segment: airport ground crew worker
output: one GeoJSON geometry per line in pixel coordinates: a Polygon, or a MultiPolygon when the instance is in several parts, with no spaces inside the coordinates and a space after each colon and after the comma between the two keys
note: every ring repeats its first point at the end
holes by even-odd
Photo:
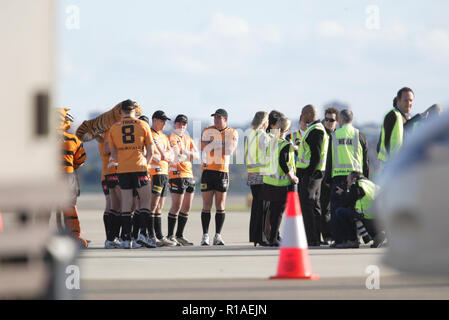
{"type": "Polygon", "coordinates": [[[289,141],[285,140],[285,136],[290,127],[290,120],[282,116],[280,123],[280,130],[276,131],[273,139],[276,139],[276,146],[271,151],[269,166],[263,177],[264,186],[263,188],[264,198],[270,200],[270,231],[269,242],[270,246],[278,247],[280,245],[279,234],[279,229],[286,204],[287,194],[292,185],[296,185],[299,181],[295,174],[295,165],[293,145],[289,141]]]}
{"type": "MultiPolygon", "coordinates": [[[[330,244],[332,239],[331,226],[330,194],[331,192],[330,184],[323,178],[321,186],[320,198],[321,216],[321,232],[323,240],[323,244],[330,244]]],[[[322,122],[325,128],[327,134],[330,140],[332,133],[337,129],[337,125],[339,110],[333,107],[330,107],[325,110],[324,115],[324,119],[322,122]]],[[[330,155],[330,153],[327,154],[330,155]]]]}
{"type": "Polygon", "coordinates": [[[378,158],[382,163],[386,163],[392,155],[397,154],[401,148],[403,143],[404,126],[410,118],[410,112],[412,108],[414,100],[414,94],[411,88],[405,87],[398,91],[397,96],[395,101],[396,103],[392,110],[387,113],[384,119],[377,149],[378,153],[378,158]]]}
{"type": "Polygon", "coordinates": [[[298,152],[298,156],[296,161],[297,175],[299,178],[299,194],[303,216],[305,229],[309,246],[320,246],[320,223],[321,219],[320,196],[321,183],[324,176],[329,139],[324,127],[318,118],[317,108],[312,105],[307,105],[302,110],[301,114],[308,127],[302,138],[298,152]]]}
{"type": "Polygon", "coordinates": [[[375,243],[370,247],[380,247],[384,239],[384,234],[377,231],[373,220],[372,203],[380,189],[373,182],[364,177],[362,173],[353,171],[347,177],[347,187],[344,189],[338,188],[337,192],[344,198],[343,207],[339,207],[336,211],[336,220],[339,230],[336,248],[359,248],[359,241],[355,222],[358,222],[360,231],[365,243],[369,242],[373,238],[375,243]]]}
{"type": "Polygon", "coordinates": [[[199,159],[199,152],[193,140],[186,131],[187,127],[188,119],[186,115],[178,114],[174,121],[174,130],[169,136],[170,146],[174,153],[174,158],[169,164],[169,182],[172,199],[172,204],[168,216],[168,231],[167,238],[171,241],[183,246],[190,246],[194,243],[184,237],[184,229],[187,222],[195,191],[195,182],[192,169],[192,161],[199,159]],[[176,236],[174,233],[174,229],[177,222],[176,236]]]}
{"type": "Polygon", "coordinates": [[[128,249],[141,247],[141,244],[136,241],[131,241],[132,221],[132,214],[134,202],[134,190],[137,191],[139,198],[139,211],[149,214],[151,188],[150,187],[150,179],[148,175],[147,166],[151,161],[153,156],[153,140],[150,131],[149,125],[145,122],[136,118],[136,113],[137,103],[131,100],[127,100],[122,103],[121,109],[122,119],[111,127],[110,131],[109,144],[113,161],[118,163],[117,171],[121,196],[122,248],[128,249]]]}
{"type": "Polygon", "coordinates": [[[62,143],[62,169],[66,180],[70,189],[71,198],[69,203],[62,209],[64,217],[65,226],[67,231],[79,244],[83,248],[88,248],[88,241],[80,237],[81,231],[77,208],[77,198],[80,194],[80,188],[76,170],[83,165],[86,159],[86,154],[82,143],[77,136],[68,132],[71,122],[73,122],[73,117],[68,112],[70,108],[58,108],[57,110],[59,122],[58,133],[62,143]]]}
{"type": "Polygon", "coordinates": [[[331,185],[330,203],[331,213],[331,232],[335,242],[333,246],[339,244],[339,230],[337,225],[335,216],[337,208],[343,206],[344,198],[336,191],[345,188],[347,181],[347,176],[354,171],[363,173],[365,177],[369,178],[368,148],[366,138],[359,130],[352,125],[353,117],[352,111],[344,109],[340,112],[338,121],[340,128],[333,132],[329,146],[329,152],[326,167],[326,176],[325,180],[331,185]]]}
{"type": "Polygon", "coordinates": [[[211,216],[211,210],[214,198],[216,207],[215,222],[216,232],[213,241],[213,245],[225,245],[221,233],[226,214],[225,209],[226,197],[229,186],[229,166],[231,158],[237,147],[238,141],[238,132],[227,125],[228,117],[227,111],[223,109],[217,109],[212,115],[214,118],[214,125],[205,128],[202,133],[201,142],[201,150],[204,154],[202,161],[201,189],[203,201],[203,206],[201,214],[201,219],[203,232],[201,245],[206,246],[210,244],[208,232],[211,216]]]}
{"type": "Polygon", "coordinates": [[[252,129],[248,136],[245,137],[244,144],[245,164],[248,172],[247,183],[250,187],[252,195],[251,212],[249,228],[249,241],[254,243],[255,246],[259,245],[264,246],[268,246],[268,238],[264,232],[266,220],[267,203],[263,199],[262,195],[263,189],[263,175],[269,159],[267,156],[267,149],[269,145],[269,138],[266,132],[268,125],[268,113],[264,111],[258,111],[255,115],[252,121],[252,129]]]}

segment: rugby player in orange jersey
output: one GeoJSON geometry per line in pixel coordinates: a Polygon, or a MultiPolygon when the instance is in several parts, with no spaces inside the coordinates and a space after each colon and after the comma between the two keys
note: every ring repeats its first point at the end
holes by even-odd
{"type": "Polygon", "coordinates": [[[202,168],[201,187],[203,202],[203,207],[201,215],[203,233],[201,245],[209,245],[209,237],[208,232],[211,216],[211,210],[214,197],[216,209],[215,219],[216,233],[213,242],[214,245],[224,245],[221,233],[225,218],[225,208],[226,196],[229,185],[229,168],[230,158],[236,149],[238,142],[238,135],[237,131],[227,126],[228,114],[225,109],[219,109],[212,115],[214,118],[214,125],[207,127],[203,130],[201,141],[201,149],[204,153],[202,168]]]}
{"type": "Polygon", "coordinates": [[[109,129],[105,132],[96,134],[95,138],[98,143],[99,150],[102,161],[102,182],[101,180],[102,187],[106,200],[106,204],[103,219],[105,227],[106,237],[104,247],[107,249],[118,248],[121,246],[118,238],[121,224],[120,219],[120,189],[118,185],[117,166],[118,164],[112,160],[109,144],[109,129]]]}
{"type": "Polygon", "coordinates": [[[148,239],[149,243],[159,246],[176,246],[176,242],[170,240],[163,236],[161,223],[162,219],[161,214],[169,187],[168,182],[168,163],[173,160],[173,151],[171,150],[168,138],[162,131],[164,128],[167,120],[170,120],[163,111],[159,110],[153,113],[152,120],[151,132],[154,143],[154,154],[153,159],[149,166],[149,170],[152,182],[152,192],[150,210],[150,215],[148,231],[148,239]]]}
{"type": "Polygon", "coordinates": [[[170,145],[174,154],[174,159],[169,164],[169,182],[172,199],[172,204],[168,216],[168,234],[166,238],[183,246],[190,246],[194,244],[183,236],[183,231],[188,219],[188,215],[190,210],[194,195],[195,187],[195,181],[193,176],[192,165],[193,160],[199,159],[199,152],[192,139],[186,132],[188,119],[186,115],[180,114],[175,118],[174,125],[174,130],[169,136],[170,145]],[[177,222],[176,238],[174,235],[174,229],[177,222]]]}
{"type": "Polygon", "coordinates": [[[118,166],[117,170],[121,195],[121,211],[122,233],[122,240],[121,247],[126,248],[136,248],[142,246],[135,242],[131,242],[131,215],[133,204],[133,189],[136,189],[140,199],[140,212],[145,211],[149,211],[151,191],[147,169],[147,165],[151,162],[153,155],[153,142],[148,124],[141,120],[137,119],[135,110],[136,105],[132,100],[127,100],[122,103],[121,111],[122,115],[122,119],[111,127],[109,144],[111,149],[112,158],[118,162],[118,166]],[[146,149],[146,156],[143,155],[146,149]]]}

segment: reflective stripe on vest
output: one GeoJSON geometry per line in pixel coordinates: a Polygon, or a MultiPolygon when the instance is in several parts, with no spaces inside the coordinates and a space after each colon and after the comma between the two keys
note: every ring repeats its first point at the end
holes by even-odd
{"type": "Polygon", "coordinates": [[[245,164],[247,168],[248,173],[259,172],[264,171],[261,169],[267,165],[266,157],[266,151],[260,150],[259,146],[259,142],[260,136],[265,133],[261,130],[254,130],[244,139],[245,164]]]}
{"type": "Polygon", "coordinates": [[[398,152],[402,145],[403,141],[403,121],[401,113],[395,108],[391,109],[393,110],[396,116],[396,121],[391,134],[390,141],[390,151],[388,154],[386,147],[385,142],[385,132],[384,127],[382,124],[381,137],[381,141],[378,155],[378,159],[384,162],[388,161],[389,157],[394,154],[398,152]]]}
{"type": "Polygon", "coordinates": [[[362,198],[356,201],[355,207],[355,211],[359,213],[363,213],[365,219],[372,219],[373,215],[371,211],[372,203],[376,196],[380,188],[368,179],[361,179],[356,182],[358,186],[362,188],[365,194],[362,198]]]}
{"type": "Polygon", "coordinates": [[[339,176],[345,176],[354,171],[362,173],[362,170],[363,155],[359,137],[359,130],[349,124],[347,124],[332,133],[332,177],[339,176]]]}
{"type": "Polygon", "coordinates": [[[302,138],[298,151],[298,156],[296,162],[296,167],[299,168],[303,168],[303,169],[308,167],[310,163],[311,153],[310,148],[306,140],[310,132],[315,129],[323,132],[323,138],[319,164],[318,163],[317,170],[323,171],[325,170],[325,166],[328,147],[329,139],[324,127],[320,121],[307,129],[302,138]]]}
{"type": "Polygon", "coordinates": [[[289,171],[294,170],[295,165],[294,160],[294,154],[293,149],[291,143],[285,140],[278,139],[276,149],[276,151],[271,153],[274,155],[270,160],[270,164],[269,168],[266,173],[263,177],[263,182],[270,185],[277,186],[288,186],[292,184],[291,180],[287,175],[282,169],[279,163],[280,154],[282,149],[287,145],[289,145],[289,161],[287,164],[289,171]]]}

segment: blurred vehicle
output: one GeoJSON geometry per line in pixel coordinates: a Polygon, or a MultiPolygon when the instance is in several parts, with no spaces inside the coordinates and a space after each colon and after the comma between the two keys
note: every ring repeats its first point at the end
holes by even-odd
{"type": "Polygon", "coordinates": [[[445,112],[438,118],[424,120],[420,125],[418,130],[406,136],[403,148],[396,157],[392,158],[376,181],[381,187],[381,191],[375,203],[376,211],[380,221],[380,226],[384,226],[387,232],[388,248],[383,260],[386,264],[402,271],[426,274],[449,274],[449,128],[449,113],[445,112]]]}
{"type": "Polygon", "coordinates": [[[55,235],[49,227],[48,213],[68,199],[68,193],[60,172],[60,143],[57,139],[54,113],[52,107],[55,63],[55,24],[56,0],[20,0],[18,1],[2,1],[0,5],[0,35],[4,44],[0,52],[0,68],[2,75],[0,79],[0,97],[4,119],[0,128],[0,146],[2,153],[0,160],[0,210],[4,213],[11,213],[21,223],[15,224],[4,220],[3,230],[0,234],[0,299],[25,299],[36,298],[67,299],[73,297],[71,292],[66,290],[66,266],[73,264],[77,247],[67,237],[55,235]],[[32,217],[36,218],[33,225],[32,217]]]}

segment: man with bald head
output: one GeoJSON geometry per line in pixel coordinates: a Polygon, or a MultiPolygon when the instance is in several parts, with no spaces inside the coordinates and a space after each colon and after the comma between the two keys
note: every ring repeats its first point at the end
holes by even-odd
{"type": "Polygon", "coordinates": [[[302,110],[301,117],[307,125],[307,129],[304,134],[301,140],[298,151],[298,156],[296,161],[297,175],[300,181],[299,188],[299,193],[305,228],[307,239],[309,246],[320,246],[320,223],[321,217],[320,196],[321,182],[324,175],[329,138],[322,123],[318,117],[318,113],[316,107],[312,105],[306,105],[302,110]]]}

